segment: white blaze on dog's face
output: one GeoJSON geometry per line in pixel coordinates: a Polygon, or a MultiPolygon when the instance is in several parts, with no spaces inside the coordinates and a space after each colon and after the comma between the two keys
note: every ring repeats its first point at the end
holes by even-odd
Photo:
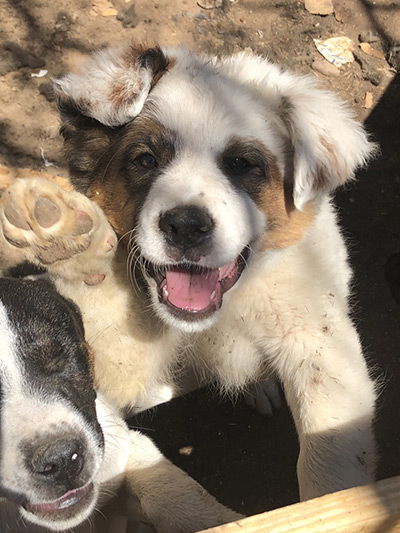
{"type": "Polygon", "coordinates": [[[153,304],[159,315],[168,323],[187,331],[200,330],[212,324],[228,302],[227,297],[249,269],[257,273],[259,255],[266,259],[302,239],[317,212],[320,198],[353,176],[354,168],[363,163],[372,148],[362,129],[334,96],[316,88],[313,81],[284,73],[266,61],[250,54],[242,54],[222,60],[199,58],[182,49],[136,53],[129,47],[121,52],[110,51],[108,56],[97,56],[82,74],[68,76],[57,83],[65,122],[63,128],[74,184],[100,204],[119,234],[131,233],[132,256],[139,257],[146,270],[153,304]],[[142,91],[130,91],[121,73],[128,70],[140,79],[144,68],[142,91]],[[92,99],[88,88],[91,82],[96,84],[96,98],[92,99]],[[110,79],[110,64],[118,66],[119,73],[110,79]],[[99,93],[107,104],[99,108],[99,93]],[[148,83],[148,72],[153,73],[153,84],[148,83]],[[85,121],[82,114],[99,122],[85,121]]]}
{"type": "Polygon", "coordinates": [[[61,298],[47,282],[0,279],[0,464],[0,494],[19,506],[22,516],[31,522],[56,531],[75,527],[91,514],[97,501],[98,487],[96,480],[103,458],[103,437],[95,414],[95,395],[89,370],[87,353],[83,337],[83,327],[77,311],[72,304],[61,298]]]}

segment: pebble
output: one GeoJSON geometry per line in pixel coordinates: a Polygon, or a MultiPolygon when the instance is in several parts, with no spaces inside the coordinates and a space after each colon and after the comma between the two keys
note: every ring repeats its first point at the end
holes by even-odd
{"type": "Polygon", "coordinates": [[[321,15],[328,15],[333,13],[334,9],[332,0],[305,0],[305,9],[312,14],[321,15]]]}
{"type": "Polygon", "coordinates": [[[365,42],[371,44],[376,43],[381,41],[380,37],[378,33],[372,30],[368,30],[361,32],[359,35],[359,41],[361,42],[365,42]]]}
{"type": "Polygon", "coordinates": [[[135,6],[133,3],[132,5],[125,9],[120,11],[117,15],[116,18],[122,23],[124,27],[129,27],[133,28],[136,27],[139,22],[139,19],[136,13],[135,6]]]}
{"type": "Polygon", "coordinates": [[[313,70],[324,75],[324,76],[331,77],[337,77],[341,74],[339,68],[330,63],[326,60],[322,59],[317,59],[313,61],[312,66],[313,70]]]}
{"type": "Polygon", "coordinates": [[[353,53],[358,63],[360,64],[363,76],[364,79],[371,82],[374,86],[378,86],[382,82],[384,75],[383,71],[378,69],[375,65],[381,63],[375,57],[369,56],[364,52],[360,49],[354,49],[353,53]]]}
{"type": "Polygon", "coordinates": [[[47,101],[52,102],[54,102],[56,99],[54,88],[52,83],[50,82],[43,82],[38,86],[39,93],[45,97],[47,101]]]}

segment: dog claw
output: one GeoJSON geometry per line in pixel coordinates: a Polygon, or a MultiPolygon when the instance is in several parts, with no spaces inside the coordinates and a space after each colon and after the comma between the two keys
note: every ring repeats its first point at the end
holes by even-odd
{"type": "Polygon", "coordinates": [[[38,197],[35,203],[34,210],[34,216],[39,225],[45,229],[49,228],[55,224],[60,220],[61,216],[61,211],[58,205],[54,203],[46,197],[38,197]]]}

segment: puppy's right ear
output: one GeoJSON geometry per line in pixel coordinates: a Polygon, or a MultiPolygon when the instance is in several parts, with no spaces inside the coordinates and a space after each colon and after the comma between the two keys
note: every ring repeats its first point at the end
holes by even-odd
{"type": "Polygon", "coordinates": [[[59,107],[64,119],[68,119],[71,114],[81,114],[96,120],[105,126],[112,127],[124,125],[139,114],[152,87],[162,74],[167,70],[169,60],[159,47],[146,48],[131,43],[125,47],[105,49],[94,54],[80,72],[68,74],[54,82],[55,90],[58,96],[59,107]]]}

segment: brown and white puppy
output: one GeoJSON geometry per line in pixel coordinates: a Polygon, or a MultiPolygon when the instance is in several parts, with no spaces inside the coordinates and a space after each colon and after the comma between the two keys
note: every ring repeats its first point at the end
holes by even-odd
{"type": "Polygon", "coordinates": [[[239,516],[219,504],[194,481],[163,457],[149,438],[136,431],[129,431],[125,423],[100,394],[96,399],[90,361],[91,353],[85,340],[82,320],[78,308],[58,294],[53,285],[44,279],[32,280],[0,279],[0,412],[1,420],[0,443],[0,506],[1,530],[25,532],[63,531],[83,525],[79,532],[93,531],[124,532],[126,528],[126,517],[135,511],[131,527],[143,520],[152,524],[160,532],[192,532],[228,521],[239,516]],[[125,487],[127,498],[124,516],[116,516],[95,526],[95,510],[121,488],[125,487]]]}
{"type": "MultiPolygon", "coordinates": [[[[146,49],[129,45],[96,53],[79,73],[71,73],[56,82],[63,123],[62,128],[73,185],[101,208],[122,242],[115,262],[101,284],[89,286],[58,277],[57,288],[77,302],[83,313],[85,326],[96,347],[95,374],[100,388],[117,408],[139,410],[171,396],[176,370],[193,366],[201,383],[218,380],[223,390],[241,390],[253,382],[273,376],[281,380],[296,424],[300,443],[298,474],[302,499],[371,481],[374,468],[374,440],[372,432],[375,392],[361,350],[359,338],[349,317],[348,300],[351,275],[345,247],[329,197],[330,192],[353,177],[355,169],[366,161],[374,149],[360,124],[335,96],[316,87],[315,81],[284,72],[264,59],[245,52],[225,59],[198,57],[184,49],[146,49]]],[[[8,247],[33,230],[18,228],[22,220],[8,204],[5,200],[2,218],[8,247]]],[[[33,213],[23,195],[14,189],[10,193],[25,221],[33,213]]],[[[46,229],[55,239],[61,238],[58,224],[46,229]]]]}

